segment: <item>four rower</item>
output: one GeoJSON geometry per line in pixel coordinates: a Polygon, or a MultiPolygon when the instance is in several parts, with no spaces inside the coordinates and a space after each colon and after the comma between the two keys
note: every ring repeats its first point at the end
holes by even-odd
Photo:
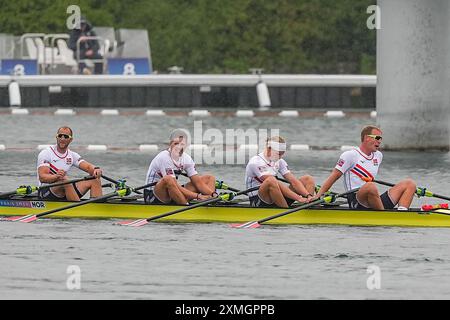
{"type": "Polygon", "coordinates": [[[173,203],[182,205],[186,205],[190,200],[205,200],[217,196],[215,188],[215,177],[210,175],[199,175],[196,170],[194,161],[189,155],[184,152],[188,145],[188,133],[181,129],[176,129],[171,133],[169,141],[169,148],[159,153],[151,162],[147,173],[146,184],[156,182],[158,183],[153,187],[144,190],[144,199],[147,204],[166,204],[173,203]],[[187,176],[191,181],[184,185],[180,185],[177,180],[179,175],[185,170],[187,176]]]}
{"type": "Polygon", "coordinates": [[[382,131],[378,128],[374,126],[365,126],[361,133],[361,143],[359,148],[344,152],[341,156],[332,172],[314,198],[317,199],[330,189],[335,182],[344,174],[344,186],[347,191],[360,187],[359,191],[355,194],[348,196],[348,203],[351,208],[358,209],[374,209],[378,210],[389,209],[393,209],[398,203],[398,210],[408,210],[412,202],[416,189],[416,185],[414,181],[410,179],[403,180],[387,191],[380,196],[376,185],[373,181],[377,174],[383,158],[382,153],[378,150],[382,141],[382,131]]]}
{"type": "Polygon", "coordinates": [[[56,137],[56,145],[50,146],[41,151],[38,156],[37,167],[38,181],[39,185],[65,181],[69,180],[67,174],[70,169],[74,166],[88,173],[96,179],[74,183],[56,187],[39,189],[38,195],[41,199],[52,200],[60,200],[79,201],[89,190],[91,198],[99,197],[103,194],[100,179],[102,172],[99,167],[93,165],[81,158],[79,154],[70,150],[69,146],[73,139],[73,132],[71,128],[67,127],[62,127],[58,129],[56,137]]]}
{"type": "MultiPolygon", "coordinates": [[[[408,210],[412,202],[417,187],[413,180],[405,179],[381,195],[373,181],[377,174],[383,158],[382,154],[379,150],[382,140],[382,131],[374,126],[366,126],[361,133],[361,143],[359,148],[344,152],[332,172],[315,196],[315,182],[312,176],[308,175],[297,178],[291,173],[283,157],[286,151],[286,141],[281,137],[275,136],[268,139],[264,151],[250,159],[246,168],[246,184],[247,190],[258,185],[259,189],[248,194],[251,206],[258,207],[274,206],[287,208],[295,202],[307,203],[317,199],[327,192],[340,177],[344,174],[344,184],[346,191],[360,187],[359,191],[347,197],[349,206],[355,209],[393,209],[398,203],[398,210],[408,210]],[[279,173],[289,185],[283,184],[277,176],[279,173]]],[[[144,199],[147,204],[173,204],[186,205],[192,200],[202,201],[217,196],[215,176],[209,175],[199,175],[196,170],[194,161],[185,151],[188,146],[188,133],[180,128],[171,133],[169,140],[169,148],[159,153],[150,163],[147,174],[146,183],[157,183],[154,187],[144,190],[144,199]],[[186,184],[181,186],[176,179],[183,173],[191,180],[186,184]]],[[[102,171],[79,156],[68,147],[73,140],[72,128],[62,127],[57,130],[56,145],[48,147],[39,153],[37,166],[39,185],[68,180],[67,173],[73,165],[97,178],[96,179],[39,190],[39,197],[43,199],[79,201],[89,190],[92,198],[103,195],[100,179],[102,171]]]]}
{"type": "Polygon", "coordinates": [[[291,173],[285,160],[282,158],[286,151],[286,141],[281,137],[275,136],[268,139],[266,144],[265,151],[253,157],[249,160],[246,169],[246,189],[260,185],[258,191],[250,192],[249,197],[251,206],[258,207],[279,206],[277,207],[287,208],[295,201],[302,203],[308,202],[312,199],[315,188],[315,183],[313,178],[308,175],[297,178],[291,173]],[[290,185],[288,186],[277,180],[278,173],[288,181],[290,185]]]}

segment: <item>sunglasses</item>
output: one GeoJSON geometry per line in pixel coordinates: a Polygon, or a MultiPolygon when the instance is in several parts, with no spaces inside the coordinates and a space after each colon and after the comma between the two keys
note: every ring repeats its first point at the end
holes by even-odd
{"type": "Polygon", "coordinates": [[[382,140],[383,139],[382,136],[378,135],[367,135],[367,136],[372,138],[378,141],[382,140]]]}
{"type": "Polygon", "coordinates": [[[70,139],[73,137],[71,135],[65,134],[57,134],[57,138],[63,139],[61,138],[70,139]]]}

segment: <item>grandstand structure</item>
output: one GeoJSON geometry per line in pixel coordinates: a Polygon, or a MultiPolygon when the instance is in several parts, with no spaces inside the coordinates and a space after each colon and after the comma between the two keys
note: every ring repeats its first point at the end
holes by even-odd
{"type": "Polygon", "coordinates": [[[376,75],[296,75],[292,74],[276,75],[262,74],[264,70],[258,67],[249,70],[250,74],[182,74],[183,67],[173,66],[165,70],[153,71],[150,44],[147,30],[137,29],[115,29],[111,27],[94,27],[100,47],[99,52],[102,57],[103,74],[84,75],[79,68],[80,62],[92,67],[95,60],[81,60],[68,46],[69,34],[28,33],[18,36],[0,33],[0,107],[23,107],[39,108],[43,107],[134,108],[148,107],[153,108],[260,108],[264,107],[279,108],[307,108],[340,109],[359,108],[374,109],[376,93],[376,75]],[[16,85],[10,86],[13,81],[16,85]]]}
{"type": "MultiPolygon", "coordinates": [[[[81,60],[68,46],[69,34],[26,33],[20,36],[16,36],[0,33],[0,75],[33,75],[74,74],[80,73],[79,65],[82,61],[91,67],[95,61],[89,60],[81,60]]],[[[150,74],[152,70],[151,52],[147,30],[137,29],[115,29],[111,27],[94,27],[100,47],[99,53],[103,57],[102,62],[104,67],[103,74],[125,74],[134,72],[136,74],[150,74]],[[119,69],[128,63],[132,63],[133,67],[128,66],[119,69]]]]}

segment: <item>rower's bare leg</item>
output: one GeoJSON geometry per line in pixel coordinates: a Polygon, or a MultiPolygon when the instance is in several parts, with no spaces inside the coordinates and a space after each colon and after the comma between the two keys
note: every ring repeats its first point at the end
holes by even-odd
{"type": "Polygon", "coordinates": [[[283,208],[287,208],[289,207],[285,199],[278,183],[275,177],[269,177],[264,180],[259,189],[258,193],[261,199],[267,203],[275,203],[276,206],[283,208]]]}
{"type": "MultiPolygon", "coordinates": [[[[211,195],[216,190],[215,187],[215,177],[211,175],[202,175],[204,176],[200,176],[200,178],[205,185],[207,186],[210,192],[209,192],[205,194],[211,195]]],[[[192,183],[193,182],[189,182],[185,184],[184,187],[190,191],[197,193],[200,192],[192,183]]]]}
{"type": "Polygon", "coordinates": [[[103,195],[101,183],[100,179],[92,179],[94,180],[83,181],[76,183],[76,186],[79,192],[83,195],[90,191],[90,196],[91,198],[95,198],[99,197],[103,195]]]}
{"type": "Polygon", "coordinates": [[[73,185],[74,184],[68,184],[63,186],[65,196],[67,200],[72,201],[80,201],[80,199],[73,185]]]}
{"type": "Polygon", "coordinates": [[[409,208],[412,202],[415,193],[417,189],[416,183],[411,179],[406,179],[401,181],[393,187],[388,190],[389,197],[390,197],[393,203],[406,208],[409,208]]]}
{"type": "Polygon", "coordinates": [[[304,186],[308,192],[312,195],[316,194],[315,193],[315,181],[313,177],[309,175],[306,175],[301,177],[300,176],[299,180],[304,186]]]}
{"type": "Polygon", "coordinates": [[[363,205],[370,208],[377,210],[383,210],[384,208],[383,204],[380,197],[378,190],[374,182],[369,182],[365,184],[364,184],[356,194],[356,196],[359,202],[363,205]]]}
{"type": "Polygon", "coordinates": [[[216,180],[214,176],[210,175],[203,175],[202,178],[204,182],[209,188],[211,191],[210,195],[216,191],[215,184],[216,180]]]}
{"type": "Polygon", "coordinates": [[[168,203],[172,201],[172,200],[176,203],[182,205],[186,205],[188,202],[186,198],[181,191],[175,177],[169,176],[164,176],[156,185],[154,188],[154,193],[161,202],[168,203]]]}

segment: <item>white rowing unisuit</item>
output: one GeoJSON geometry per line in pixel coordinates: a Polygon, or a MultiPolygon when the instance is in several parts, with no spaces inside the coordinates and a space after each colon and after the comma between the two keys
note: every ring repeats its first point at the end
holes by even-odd
{"type": "MultiPolygon", "coordinates": [[[[246,189],[248,189],[262,185],[263,180],[261,180],[261,177],[267,175],[275,176],[279,173],[283,176],[290,172],[287,164],[285,160],[281,159],[276,161],[272,161],[265,158],[264,153],[260,153],[250,159],[247,165],[246,170],[246,189]]],[[[249,197],[257,195],[259,191],[255,191],[248,193],[249,197]]]]}
{"type": "MultiPolygon", "coordinates": [[[[58,170],[63,170],[67,172],[74,166],[78,168],[80,163],[84,161],[79,154],[68,149],[66,151],[64,154],[58,153],[56,145],[50,146],[44,149],[39,153],[37,163],[37,169],[43,166],[50,167],[50,174],[56,174],[58,170]]],[[[39,179],[39,175],[38,173],[37,178],[39,186],[43,185],[42,184],[39,179]]]]}
{"type": "Polygon", "coordinates": [[[195,168],[195,164],[192,158],[187,154],[183,153],[178,162],[171,158],[170,150],[164,150],[159,153],[151,162],[147,173],[146,184],[157,182],[164,176],[169,175],[175,177],[179,175],[181,171],[185,171],[189,178],[197,174],[198,174],[195,168]]]}
{"type": "Polygon", "coordinates": [[[378,172],[383,156],[381,152],[377,151],[368,156],[359,149],[361,148],[357,148],[345,152],[341,155],[335,167],[338,170],[344,174],[344,186],[347,191],[360,187],[366,183],[362,178],[364,177],[369,178],[375,178],[378,172]]]}

